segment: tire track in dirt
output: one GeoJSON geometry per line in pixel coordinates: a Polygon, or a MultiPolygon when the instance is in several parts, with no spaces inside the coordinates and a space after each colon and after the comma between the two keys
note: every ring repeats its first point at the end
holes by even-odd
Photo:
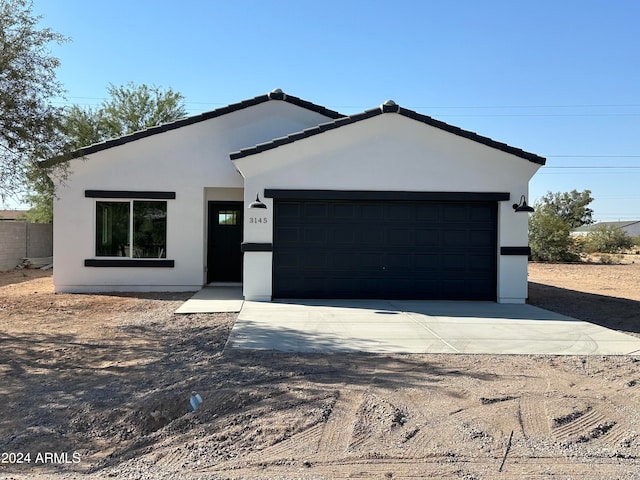
{"type": "MultiPolygon", "coordinates": [[[[430,402],[425,402],[425,397],[422,391],[414,389],[403,390],[401,399],[408,408],[408,417],[407,430],[404,436],[403,443],[403,450],[406,456],[413,458],[425,458],[439,451],[444,454],[444,450],[451,451],[448,449],[441,446],[450,439],[443,439],[437,432],[441,430],[444,423],[449,423],[449,418],[436,416],[428,414],[435,408],[430,402]]],[[[436,408],[440,408],[439,404],[436,408]]]]}
{"type": "Polygon", "coordinates": [[[322,433],[318,444],[317,453],[318,460],[323,461],[329,461],[344,457],[348,452],[349,447],[352,440],[352,433],[358,410],[362,402],[364,394],[364,390],[342,389],[339,392],[339,396],[328,419],[323,425],[322,433]]]}
{"type": "Polygon", "coordinates": [[[317,424],[284,440],[266,448],[250,456],[248,460],[258,460],[261,462],[272,462],[287,458],[303,456],[304,457],[314,456],[317,453],[320,440],[324,428],[324,424],[317,424]]]}
{"type": "MultiPolygon", "coordinates": [[[[638,466],[636,460],[621,461],[617,459],[606,459],[592,458],[588,460],[537,457],[533,458],[515,458],[510,456],[506,463],[503,472],[497,473],[489,464],[484,472],[493,472],[486,476],[475,477],[471,478],[498,478],[502,480],[519,480],[523,479],[531,480],[538,479],[543,480],[553,478],[563,478],[576,479],[580,478],[606,480],[636,479],[638,466]]],[[[469,468],[478,467],[483,463],[474,461],[469,464],[469,468]]]]}
{"type": "Polygon", "coordinates": [[[598,426],[608,424],[609,420],[605,414],[598,409],[591,409],[565,424],[552,429],[552,434],[555,440],[562,442],[572,442],[581,441],[581,439],[589,439],[590,434],[596,430],[598,426]]]}
{"type": "Polygon", "coordinates": [[[546,403],[544,395],[549,387],[548,380],[538,377],[527,377],[525,381],[519,403],[519,421],[524,438],[548,437],[550,432],[550,420],[546,408],[546,403]]]}
{"type": "Polygon", "coordinates": [[[375,444],[382,431],[385,428],[383,412],[392,408],[381,391],[369,389],[363,394],[362,399],[356,410],[351,435],[351,440],[348,446],[348,451],[361,453],[366,450],[367,445],[375,444]]]}
{"type": "Polygon", "coordinates": [[[251,468],[239,468],[231,470],[216,468],[210,471],[222,478],[294,478],[311,480],[320,478],[341,479],[403,478],[408,479],[440,478],[457,479],[487,479],[496,478],[507,480],[563,478],[597,478],[603,480],[637,479],[638,462],[634,460],[620,461],[620,459],[589,459],[589,461],[552,458],[525,459],[509,457],[503,471],[498,473],[499,460],[493,459],[466,457],[457,462],[437,456],[423,459],[373,459],[355,458],[351,460],[337,460],[330,462],[306,463],[294,462],[295,474],[292,474],[292,465],[263,465],[258,472],[251,468]]]}

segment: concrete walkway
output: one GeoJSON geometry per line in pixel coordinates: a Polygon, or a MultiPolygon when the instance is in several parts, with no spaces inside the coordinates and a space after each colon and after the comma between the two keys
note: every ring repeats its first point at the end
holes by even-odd
{"type": "Polygon", "coordinates": [[[238,312],[242,309],[243,302],[242,287],[214,286],[212,287],[205,287],[179,307],[174,313],[179,314],[212,313],[233,312],[238,312]]]}
{"type": "Polygon", "coordinates": [[[406,301],[350,300],[293,300],[273,302],[245,302],[225,348],[242,349],[269,349],[292,352],[342,352],[346,351],[400,353],[472,353],[479,354],[636,355],[640,354],[640,338],[623,334],[603,327],[528,305],[512,305],[487,302],[406,301]]]}

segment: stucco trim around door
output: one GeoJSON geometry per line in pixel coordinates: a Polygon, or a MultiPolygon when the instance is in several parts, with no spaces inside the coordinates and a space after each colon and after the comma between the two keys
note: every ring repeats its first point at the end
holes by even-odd
{"type": "Polygon", "coordinates": [[[243,202],[223,201],[208,201],[207,257],[207,272],[206,279],[207,283],[218,282],[242,282],[242,275],[243,255],[241,249],[243,234],[243,214],[244,206],[243,202]]]}

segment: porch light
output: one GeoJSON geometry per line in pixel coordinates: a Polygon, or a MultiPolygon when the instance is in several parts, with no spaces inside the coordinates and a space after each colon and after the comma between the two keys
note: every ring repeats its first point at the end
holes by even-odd
{"type": "Polygon", "coordinates": [[[267,207],[265,204],[260,201],[258,193],[256,195],[256,200],[250,204],[248,208],[252,209],[259,208],[266,209],[267,207]]]}
{"type": "Polygon", "coordinates": [[[535,211],[532,207],[527,204],[526,200],[524,195],[522,195],[519,204],[513,204],[513,208],[515,212],[520,212],[531,213],[535,211]]]}

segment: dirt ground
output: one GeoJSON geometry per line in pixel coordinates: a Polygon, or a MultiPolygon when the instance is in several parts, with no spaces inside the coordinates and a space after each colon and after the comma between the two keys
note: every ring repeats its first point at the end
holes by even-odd
{"type": "MultiPolygon", "coordinates": [[[[54,295],[49,271],[0,272],[0,479],[107,478],[142,479],[338,479],[342,478],[385,479],[445,478],[460,479],[640,479],[640,357],[601,357],[451,355],[287,354],[272,352],[223,352],[226,339],[236,317],[232,314],[176,316],[172,313],[189,294],[54,295]],[[197,411],[189,412],[189,394],[197,390],[205,401],[197,411]]],[[[530,303],[640,336],[640,263],[625,265],[530,265],[530,303]]]]}

